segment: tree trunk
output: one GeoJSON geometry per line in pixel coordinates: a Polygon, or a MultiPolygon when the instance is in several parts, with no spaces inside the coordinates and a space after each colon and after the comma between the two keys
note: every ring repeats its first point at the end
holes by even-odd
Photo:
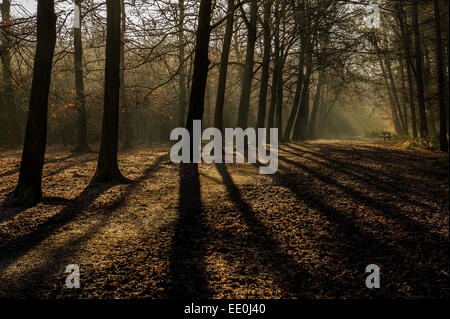
{"type": "Polygon", "coordinates": [[[81,31],[82,17],[81,4],[82,0],[75,0],[75,4],[77,7],[79,19],[79,24],[74,26],[74,56],[75,78],[76,100],[76,104],[78,112],[78,136],[77,144],[73,152],[78,153],[90,152],[90,150],[87,139],[87,129],[86,106],[84,86],[82,61],[83,55],[81,31]]]}
{"type": "Polygon", "coordinates": [[[399,57],[399,64],[401,76],[402,96],[403,113],[404,117],[404,128],[406,135],[409,135],[408,122],[407,109],[408,99],[406,89],[406,85],[404,67],[403,58],[400,54],[399,57]]]}
{"type": "MultiPolygon", "coordinates": [[[[19,146],[22,141],[21,134],[16,107],[14,101],[13,88],[13,84],[11,64],[10,36],[8,32],[4,32],[4,36],[0,39],[3,44],[0,48],[0,55],[3,70],[2,70],[4,86],[2,101],[0,105],[4,107],[6,115],[8,115],[6,135],[7,136],[6,141],[10,146],[19,146]]],[[[10,22],[10,0],[4,0],[1,6],[2,22],[4,25],[6,31],[10,22]]]]}
{"type": "Polygon", "coordinates": [[[281,65],[280,60],[281,53],[280,52],[280,24],[279,1],[277,0],[275,2],[275,9],[274,42],[274,50],[273,54],[274,58],[274,64],[272,77],[270,106],[268,118],[268,128],[274,128],[275,118],[276,106],[278,90],[278,83],[280,76],[280,71],[281,73],[280,66],[281,65]]]}
{"type": "Polygon", "coordinates": [[[232,38],[233,29],[234,21],[234,0],[228,0],[227,9],[227,17],[225,34],[223,46],[221,56],[221,61],[219,73],[218,86],[214,118],[214,126],[223,132],[223,111],[225,99],[226,81],[227,77],[228,65],[228,61],[232,38]]]}
{"type": "MultiPolygon", "coordinates": [[[[193,120],[201,120],[204,112],[204,104],[206,84],[208,71],[208,67],[210,62],[208,57],[211,28],[210,28],[212,0],[201,0],[200,5],[198,24],[196,35],[194,66],[192,80],[188,112],[186,126],[192,138],[193,120]]],[[[193,146],[191,142],[191,147],[193,146]]]]}
{"type": "Polygon", "coordinates": [[[264,1],[264,22],[263,26],[264,38],[264,44],[262,66],[260,87],[258,109],[257,124],[257,128],[264,128],[265,126],[267,98],[268,83],[269,77],[270,58],[271,48],[271,35],[270,31],[271,23],[271,14],[272,0],[264,1]]]}
{"type": "Polygon", "coordinates": [[[185,122],[186,90],[185,65],[185,46],[184,29],[185,11],[184,0],[179,0],[179,18],[178,33],[179,51],[178,55],[179,69],[179,86],[178,109],[178,126],[183,127],[185,122]]]}
{"type": "Polygon", "coordinates": [[[444,152],[448,152],[447,128],[446,107],[445,85],[444,80],[444,66],[442,52],[442,40],[440,20],[440,7],[439,0],[434,0],[434,10],[435,20],[436,28],[435,26],[436,40],[436,56],[438,81],[439,101],[440,135],[439,133],[440,141],[440,150],[444,152]]]}
{"type": "Polygon", "coordinates": [[[56,16],[54,12],[54,0],[39,0],[37,8],[37,40],[30,97],[29,108],[26,130],[18,183],[12,193],[14,198],[24,203],[33,205],[42,199],[42,193],[41,184],[46,142],[47,125],[48,96],[50,87],[52,63],[56,39],[56,16]]]}
{"type": "MultiPolygon", "coordinates": [[[[395,109],[395,103],[393,95],[388,80],[388,76],[386,72],[381,54],[379,51],[378,47],[377,47],[379,62],[381,68],[386,89],[388,93],[391,109],[392,119],[394,124],[394,128],[396,132],[398,135],[402,134],[401,124],[400,123],[398,115],[395,109]]],[[[375,45],[377,46],[376,43],[375,41],[375,45]]]]}
{"type": "Polygon", "coordinates": [[[302,140],[306,139],[307,133],[307,129],[309,114],[309,87],[311,78],[312,70],[312,49],[309,43],[307,46],[307,62],[306,73],[303,85],[300,102],[299,108],[299,112],[295,123],[293,136],[295,140],[302,140]]]}
{"type": "Polygon", "coordinates": [[[407,130],[405,133],[405,123],[403,115],[401,109],[401,107],[395,82],[392,71],[390,58],[388,55],[385,60],[387,72],[387,76],[388,76],[392,94],[393,106],[395,110],[395,112],[398,118],[399,132],[402,135],[407,135],[407,130]]]}
{"type": "Polygon", "coordinates": [[[254,52],[256,40],[257,7],[257,0],[251,0],[250,7],[250,20],[247,26],[248,31],[247,40],[246,56],[241,95],[240,98],[238,118],[238,126],[244,129],[247,128],[248,122],[248,113],[250,101],[251,88],[253,76],[254,56],[254,52]]]}
{"type": "Polygon", "coordinates": [[[415,139],[418,135],[417,130],[417,126],[416,109],[414,99],[414,93],[413,72],[414,66],[412,60],[411,50],[410,45],[411,42],[405,12],[402,5],[400,3],[398,8],[399,12],[399,20],[401,29],[403,46],[405,51],[406,62],[406,66],[408,82],[409,96],[409,101],[411,113],[412,132],[415,139]]]}
{"type": "Polygon", "coordinates": [[[422,52],[420,40],[420,35],[418,17],[418,0],[413,1],[413,18],[414,40],[415,44],[416,66],[416,85],[418,98],[419,114],[419,120],[420,136],[423,138],[429,138],[427,123],[425,105],[425,100],[423,78],[422,56],[422,52]]]}
{"type": "Polygon", "coordinates": [[[323,79],[324,75],[322,70],[319,73],[318,82],[312,108],[311,117],[309,123],[308,131],[308,135],[311,139],[316,137],[316,122],[320,99],[322,93],[323,83],[323,79]]]}
{"type": "Polygon", "coordinates": [[[119,169],[117,160],[118,140],[119,108],[120,74],[121,26],[121,21],[120,17],[121,9],[121,5],[119,1],[115,0],[106,0],[107,12],[107,29],[106,52],[105,74],[104,97],[104,106],[101,141],[100,152],[96,171],[92,181],[93,183],[102,182],[129,182],[121,173],[119,169]]]}
{"type": "Polygon", "coordinates": [[[122,145],[123,149],[131,149],[133,140],[133,128],[131,124],[131,114],[130,109],[127,104],[127,100],[125,86],[125,43],[126,21],[125,3],[124,0],[120,0],[121,19],[120,58],[120,91],[119,98],[120,108],[123,114],[123,126],[122,126],[124,138],[122,145]]]}

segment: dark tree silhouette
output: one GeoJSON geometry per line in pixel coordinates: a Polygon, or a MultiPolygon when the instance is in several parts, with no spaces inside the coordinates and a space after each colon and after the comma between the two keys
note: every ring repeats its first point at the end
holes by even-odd
{"type": "Polygon", "coordinates": [[[248,123],[248,114],[250,99],[251,87],[253,76],[254,58],[254,54],[256,39],[256,31],[257,13],[258,5],[256,0],[251,0],[250,7],[250,21],[247,21],[245,14],[242,10],[244,20],[246,23],[248,31],[245,64],[242,85],[242,90],[240,98],[239,110],[238,117],[238,126],[245,129],[248,123]]]}
{"type": "Polygon", "coordinates": [[[257,124],[257,128],[265,128],[266,112],[267,98],[267,94],[269,75],[270,64],[271,42],[271,34],[270,30],[271,26],[271,16],[272,0],[264,1],[264,23],[263,21],[264,44],[262,66],[260,87],[258,107],[257,124]]]}
{"type": "Polygon", "coordinates": [[[75,76],[76,100],[76,104],[79,116],[78,121],[78,141],[76,146],[73,152],[78,153],[91,152],[88,144],[87,133],[86,105],[84,85],[82,60],[83,56],[82,39],[81,35],[82,15],[81,6],[82,0],[75,0],[75,4],[78,8],[79,16],[79,25],[74,27],[74,54],[75,76]]]}
{"type": "Polygon", "coordinates": [[[228,61],[231,44],[233,30],[234,18],[234,0],[228,0],[227,5],[227,18],[225,34],[223,46],[221,56],[221,62],[220,66],[218,84],[218,88],[216,100],[216,104],[214,118],[214,124],[217,129],[223,130],[223,111],[225,99],[226,80],[227,76],[228,65],[228,61]]]}
{"type": "Polygon", "coordinates": [[[113,0],[106,0],[107,12],[107,29],[106,52],[105,75],[104,102],[104,106],[101,141],[100,152],[96,171],[94,176],[92,182],[128,182],[129,180],[124,177],[119,170],[117,158],[118,142],[119,102],[120,78],[120,66],[121,12],[121,6],[119,1],[113,0]]]}
{"type": "Polygon", "coordinates": [[[447,129],[446,107],[445,106],[446,102],[444,77],[444,67],[442,49],[441,21],[440,14],[440,7],[439,0],[434,0],[434,6],[436,38],[436,54],[437,68],[438,80],[439,102],[440,126],[440,150],[444,152],[448,152],[447,129]]]}
{"type": "Polygon", "coordinates": [[[416,66],[416,84],[418,97],[419,115],[419,120],[420,136],[423,138],[428,138],[428,130],[426,118],[425,103],[425,98],[423,78],[422,52],[420,38],[420,34],[418,16],[418,0],[413,1],[413,19],[414,41],[415,46],[416,66]]]}
{"type": "Polygon", "coordinates": [[[52,63],[56,39],[56,16],[54,12],[54,0],[39,0],[37,8],[37,39],[29,106],[26,130],[18,183],[12,193],[13,197],[18,201],[26,204],[33,205],[42,199],[42,191],[41,187],[43,167],[46,143],[48,99],[51,77],[52,63]]]}
{"type": "MultiPolygon", "coordinates": [[[[3,107],[9,118],[6,132],[7,138],[6,143],[12,146],[18,146],[22,141],[20,128],[17,113],[16,106],[14,105],[13,86],[13,80],[11,72],[11,37],[9,33],[5,32],[0,40],[3,45],[0,46],[0,60],[2,65],[3,85],[2,98],[0,103],[0,107],[3,107]]],[[[2,22],[5,26],[3,27],[7,30],[10,23],[10,16],[11,0],[5,0],[0,4],[1,10],[2,22]]]]}
{"type": "Polygon", "coordinates": [[[210,63],[208,56],[209,48],[209,44],[211,29],[210,23],[211,19],[211,12],[212,0],[201,0],[200,5],[198,23],[196,34],[194,66],[192,78],[192,83],[190,95],[188,115],[187,116],[186,128],[192,133],[193,124],[193,120],[201,120],[204,112],[204,102],[207,76],[208,72],[208,66],[210,63]]]}

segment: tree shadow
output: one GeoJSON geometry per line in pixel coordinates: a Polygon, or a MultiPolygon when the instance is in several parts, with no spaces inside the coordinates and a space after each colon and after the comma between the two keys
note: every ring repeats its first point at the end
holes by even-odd
{"type": "MultiPolygon", "coordinates": [[[[1,252],[0,256],[2,263],[0,266],[0,270],[5,269],[15,261],[17,260],[65,225],[76,219],[82,213],[101,195],[116,184],[112,183],[98,183],[96,184],[89,184],[77,197],[72,200],[59,212],[48,219],[44,222],[38,225],[30,232],[5,242],[0,245],[1,252]]],[[[124,201],[141,181],[148,178],[158,169],[160,164],[167,156],[167,153],[157,158],[154,164],[150,165],[139,178],[128,185],[124,193],[104,209],[112,211],[124,203],[124,201]]]]}
{"type": "MultiPolygon", "coordinates": [[[[349,272],[339,282],[333,283],[328,281],[323,283],[323,288],[337,295],[359,295],[367,293],[374,297],[405,297],[404,287],[408,285],[414,294],[439,298],[442,288],[439,283],[443,279],[438,269],[435,269],[425,262],[439,257],[445,247],[448,247],[448,242],[437,235],[428,232],[428,230],[420,225],[410,225],[410,221],[391,209],[372,203],[373,208],[381,210],[384,214],[399,218],[405,229],[398,229],[391,232],[387,231],[382,224],[378,224],[369,230],[363,228],[361,224],[356,223],[356,219],[336,208],[327,204],[327,199],[307,182],[303,175],[297,173],[285,166],[281,165],[278,172],[270,177],[279,185],[289,188],[298,200],[317,212],[327,220],[331,226],[324,227],[329,235],[321,238],[324,254],[332,259],[335,265],[342,265],[349,272]],[[387,285],[384,289],[367,291],[364,286],[365,267],[373,263],[377,264],[382,268],[383,280],[387,285]],[[417,237],[418,232],[429,237],[431,241],[424,242],[417,237]],[[436,285],[430,290],[432,284],[436,285]]],[[[317,171],[306,167],[301,167],[315,178],[326,184],[337,184],[333,180],[317,171]]],[[[358,193],[351,189],[344,189],[349,195],[358,198],[358,193]]]]}
{"type": "MultiPolygon", "coordinates": [[[[61,245],[53,248],[45,255],[45,260],[50,261],[58,261],[52,264],[44,263],[33,268],[27,271],[26,278],[18,278],[8,282],[8,287],[7,291],[12,291],[11,295],[22,297],[27,296],[34,297],[38,296],[41,291],[46,289],[52,293],[55,289],[51,280],[52,276],[60,272],[63,273],[66,265],[73,263],[73,256],[76,255],[78,249],[91,238],[103,227],[105,227],[112,216],[114,211],[123,206],[126,200],[141,182],[151,177],[159,168],[161,163],[166,159],[167,155],[164,155],[157,158],[154,164],[150,165],[139,178],[126,186],[125,190],[121,193],[119,197],[107,205],[102,207],[101,215],[98,220],[91,224],[86,231],[82,233],[78,233],[61,245]],[[19,280],[32,283],[34,288],[40,288],[36,291],[20,284],[19,280]],[[16,287],[20,287],[19,291],[16,287]]],[[[101,190],[106,191],[111,184],[96,184],[97,186],[90,185],[91,188],[98,189],[97,194],[101,194],[101,190]]],[[[64,291],[74,297],[77,295],[77,291],[64,291]]],[[[84,265],[80,264],[81,272],[84,265]]],[[[19,257],[27,252],[23,252],[19,257]]],[[[84,210],[80,209],[78,213],[84,210]]],[[[63,223],[58,226],[63,226],[63,223]]]]}
{"type": "Polygon", "coordinates": [[[204,211],[201,198],[201,188],[197,163],[181,163],[179,171],[179,216],[175,228],[169,263],[168,286],[166,291],[168,298],[207,298],[212,294],[208,291],[207,282],[205,275],[205,264],[204,260],[206,252],[207,229],[205,223],[204,211]]]}
{"type": "MultiPolygon", "coordinates": [[[[0,203],[0,210],[3,214],[0,214],[0,223],[4,222],[13,218],[22,212],[30,208],[30,206],[19,203],[15,203],[14,199],[8,198],[8,196],[5,200],[0,203]]],[[[44,171],[43,178],[46,178],[55,175],[72,167],[77,166],[91,161],[95,159],[88,158],[83,160],[72,163],[67,163],[69,164],[64,166],[53,170],[45,174],[45,166],[44,171]]],[[[69,200],[59,197],[52,197],[44,196],[41,201],[45,204],[57,204],[63,202],[68,202],[69,200]]],[[[11,192],[14,188],[9,188],[11,189],[7,189],[7,193],[11,192]]]]}
{"type": "MultiPolygon", "coordinates": [[[[251,234],[249,239],[252,245],[257,248],[261,263],[265,269],[267,269],[274,275],[280,286],[284,291],[288,292],[290,297],[296,296],[298,297],[305,296],[305,293],[311,293],[311,283],[313,278],[307,269],[303,267],[291,256],[283,251],[279,245],[270,233],[270,231],[257,217],[251,206],[244,200],[239,189],[234,182],[224,163],[216,163],[216,167],[223,180],[228,192],[230,198],[239,209],[251,234]]],[[[250,264],[255,261],[248,261],[250,264]]]]}
{"type": "MultiPolygon", "coordinates": [[[[395,176],[396,182],[389,181],[387,178],[381,179],[379,176],[380,171],[376,172],[374,169],[357,164],[339,160],[318,152],[314,152],[290,147],[292,149],[298,150],[298,152],[290,150],[284,147],[280,147],[281,150],[294,156],[301,157],[301,154],[308,154],[323,160],[323,162],[311,157],[306,159],[329,169],[343,173],[359,183],[363,183],[367,188],[369,190],[379,191],[383,193],[388,197],[395,195],[395,200],[397,200],[430,210],[434,209],[432,206],[413,199],[409,196],[402,195],[409,190],[401,188],[407,182],[404,177],[395,176]]],[[[295,161],[291,161],[285,157],[278,155],[284,161],[289,161],[291,164],[295,161]]],[[[297,163],[293,165],[301,165],[297,163]]]]}
{"type": "MultiPolygon", "coordinates": [[[[76,157],[83,155],[84,154],[69,154],[69,155],[59,158],[48,160],[44,160],[44,168],[45,166],[45,165],[55,163],[62,162],[68,159],[76,157]]],[[[1,174],[0,173],[0,177],[5,177],[19,172],[20,170],[20,162],[19,165],[17,168],[11,169],[1,174]]]]}
{"type": "MultiPolygon", "coordinates": [[[[291,160],[279,155],[280,160],[300,169],[305,172],[309,173],[313,178],[318,180],[324,184],[339,189],[345,193],[348,197],[352,198],[357,202],[368,206],[368,207],[378,211],[387,217],[396,220],[401,229],[410,233],[413,235],[417,233],[427,233],[433,241],[438,242],[445,240],[445,239],[431,232],[431,230],[428,226],[418,223],[409,217],[392,208],[393,204],[385,201],[384,200],[374,199],[366,195],[361,191],[349,186],[347,186],[328,175],[325,175],[320,172],[300,163],[300,162],[291,160]]],[[[406,203],[417,203],[404,197],[397,191],[396,195],[403,201],[406,203]]],[[[381,190],[385,192],[390,192],[384,188],[382,186],[381,190]]],[[[391,191],[395,191],[394,185],[391,191]]],[[[339,169],[336,167],[332,169],[339,169]]],[[[429,208],[427,205],[425,208],[429,208]]]]}

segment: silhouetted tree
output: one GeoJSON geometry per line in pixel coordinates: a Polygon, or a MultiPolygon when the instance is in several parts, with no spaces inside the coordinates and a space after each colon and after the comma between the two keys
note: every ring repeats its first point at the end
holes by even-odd
{"type": "Polygon", "coordinates": [[[74,26],[74,55],[75,77],[76,99],[76,105],[78,112],[78,139],[77,144],[74,150],[77,153],[90,152],[87,136],[86,102],[85,95],[83,73],[83,65],[82,61],[83,57],[82,38],[81,34],[82,16],[82,12],[81,8],[82,0],[75,0],[75,4],[78,10],[79,24],[74,26]]]}
{"type": "Polygon", "coordinates": [[[208,66],[210,63],[208,56],[209,48],[209,44],[211,29],[210,23],[211,19],[211,12],[212,0],[201,0],[199,14],[197,31],[196,32],[195,53],[193,74],[192,77],[192,81],[186,126],[192,137],[193,120],[201,120],[204,112],[204,102],[207,76],[208,74],[208,66]]]}
{"type": "Polygon", "coordinates": [[[439,0],[434,0],[435,29],[436,37],[436,56],[438,80],[439,107],[440,121],[440,150],[444,152],[448,152],[447,129],[446,107],[445,106],[446,102],[444,76],[444,67],[442,49],[441,21],[440,10],[440,5],[439,0]]]}
{"type": "Polygon", "coordinates": [[[96,171],[94,176],[92,182],[125,182],[130,181],[121,174],[118,165],[117,157],[118,145],[119,104],[120,76],[121,19],[121,5],[119,1],[115,0],[106,0],[107,12],[107,29],[106,52],[105,75],[103,120],[100,151],[96,171]]]}
{"type": "Polygon", "coordinates": [[[26,204],[33,205],[42,199],[42,193],[41,184],[46,142],[47,124],[48,97],[51,78],[52,63],[56,39],[56,16],[54,12],[54,0],[39,0],[37,6],[37,35],[36,50],[34,60],[33,74],[30,97],[26,130],[18,183],[11,195],[17,200],[26,204]]]}

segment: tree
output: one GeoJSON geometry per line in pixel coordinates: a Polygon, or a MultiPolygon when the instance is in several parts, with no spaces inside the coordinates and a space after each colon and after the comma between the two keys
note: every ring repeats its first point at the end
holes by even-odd
{"type": "Polygon", "coordinates": [[[87,135],[86,105],[83,74],[83,65],[82,61],[83,57],[82,38],[81,36],[82,14],[81,8],[82,0],[75,0],[76,10],[78,10],[77,14],[79,19],[78,24],[74,25],[74,55],[75,77],[76,99],[76,104],[78,112],[78,142],[73,152],[78,153],[90,152],[91,151],[88,144],[87,135]]]}
{"type": "Polygon", "coordinates": [[[309,89],[311,78],[313,65],[312,58],[312,49],[310,29],[309,27],[307,33],[308,34],[306,42],[306,53],[307,57],[306,66],[306,73],[303,82],[303,88],[301,92],[301,98],[300,98],[298,115],[295,123],[293,136],[295,140],[302,140],[306,139],[307,135],[307,130],[309,114],[309,89]]]}
{"type": "Polygon", "coordinates": [[[4,25],[5,31],[0,41],[3,44],[0,48],[0,56],[2,67],[3,80],[4,84],[2,102],[0,102],[0,106],[4,107],[5,112],[8,117],[6,135],[7,133],[7,143],[12,146],[18,146],[21,142],[21,133],[17,115],[16,107],[14,102],[13,89],[13,82],[11,64],[11,46],[10,35],[8,29],[10,22],[10,14],[11,0],[4,0],[0,5],[1,9],[2,21],[4,25]]]}
{"type": "Polygon", "coordinates": [[[104,105],[100,151],[96,171],[92,181],[93,183],[102,182],[126,182],[130,181],[122,175],[119,169],[117,160],[118,140],[119,108],[120,75],[121,19],[121,5],[119,1],[115,0],[106,0],[107,12],[107,29],[106,52],[105,74],[104,97],[104,105]]]}
{"type": "Polygon", "coordinates": [[[436,56],[438,80],[439,102],[440,126],[440,150],[444,152],[448,152],[447,129],[446,106],[445,108],[446,100],[445,92],[444,73],[444,67],[442,49],[442,43],[441,26],[440,7],[439,0],[434,0],[435,29],[436,37],[436,56]]]}
{"type": "MultiPolygon", "coordinates": [[[[212,0],[201,0],[198,21],[198,25],[196,33],[195,52],[194,65],[189,103],[189,108],[187,118],[186,127],[191,134],[192,138],[193,120],[201,120],[204,112],[204,102],[207,76],[208,74],[208,66],[210,63],[208,56],[209,48],[209,44],[211,29],[210,25],[212,9],[212,0]]],[[[193,146],[191,142],[191,147],[193,146]]]]}
{"type": "Polygon", "coordinates": [[[265,128],[266,110],[267,98],[267,94],[269,75],[270,60],[271,46],[271,34],[270,30],[271,24],[271,9],[273,1],[271,0],[265,0],[264,3],[264,11],[263,34],[264,32],[263,39],[264,43],[262,64],[261,79],[260,86],[258,107],[257,124],[257,128],[265,128]]]}
{"type": "Polygon", "coordinates": [[[179,86],[178,109],[178,126],[181,127],[184,125],[185,117],[186,97],[185,60],[185,42],[184,31],[185,11],[184,0],[179,0],[179,10],[178,33],[178,46],[179,54],[178,52],[179,68],[179,86]]]}
{"type": "Polygon", "coordinates": [[[225,34],[221,56],[220,68],[219,72],[218,87],[216,100],[216,104],[214,118],[214,126],[222,131],[223,129],[223,111],[225,99],[226,80],[227,76],[229,54],[231,45],[232,36],[234,20],[234,0],[227,0],[227,17],[225,34]]]}
{"type": "Polygon", "coordinates": [[[42,193],[41,184],[46,142],[48,98],[51,78],[52,63],[56,39],[56,16],[54,12],[54,0],[39,0],[37,7],[37,38],[32,81],[26,130],[18,183],[12,193],[13,198],[17,201],[29,205],[33,205],[42,199],[42,193]]]}
{"type": "Polygon", "coordinates": [[[120,87],[119,102],[123,115],[123,127],[122,125],[124,135],[123,148],[126,149],[132,149],[133,129],[131,123],[131,118],[130,109],[127,104],[127,99],[125,85],[125,43],[126,21],[125,0],[120,0],[121,21],[121,25],[120,52],[120,87]]]}
{"type": "Polygon", "coordinates": [[[405,52],[406,66],[408,86],[409,96],[409,100],[411,116],[412,128],[413,137],[417,139],[417,128],[416,109],[414,99],[414,88],[412,71],[413,67],[412,57],[410,45],[410,35],[405,12],[404,8],[402,3],[398,2],[396,4],[397,19],[399,20],[400,30],[402,41],[403,47],[405,52]]]}
{"type": "Polygon", "coordinates": [[[242,11],[244,20],[246,24],[248,32],[247,37],[247,43],[245,63],[242,85],[242,88],[239,106],[238,121],[238,126],[244,129],[247,128],[248,122],[248,113],[250,100],[251,88],[253,76],[254,58],[254,54],[256,39],[256,33],[257,13],[258,5],[256,0],[250,0],[250,20],[248,21],[242,9],[242,11]]]}
{"type": "Polygon", "coordinates": [[[420,38],[420,34],[418,16],[418,0],[414,0],[413,3],[413,19],[414,41],[415,46],[416,66],[416,74],[415,74],[417,94],[419,110],[419,120],[420,136],[423,138],[428,138],[429,135],[428,132],[425,107],[425,99],[423,78],[422,53],[420,38]]]}

